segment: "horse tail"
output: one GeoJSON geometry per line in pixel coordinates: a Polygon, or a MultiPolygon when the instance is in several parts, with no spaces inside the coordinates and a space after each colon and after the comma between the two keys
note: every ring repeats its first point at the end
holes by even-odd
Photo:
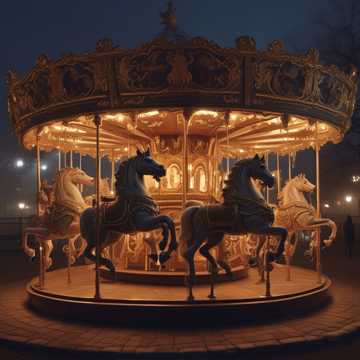
{"type": "Polygon", "coordinates": [[[194,228],[193,219],[195,215],[200,208],[200,206],[192,206],[185,209],[181,217],[181,230],[179,242],[180,242],[180,253],[183,254],[187,250],[189,246],[191,246],[193,239],[193,232],[194,228]]]}

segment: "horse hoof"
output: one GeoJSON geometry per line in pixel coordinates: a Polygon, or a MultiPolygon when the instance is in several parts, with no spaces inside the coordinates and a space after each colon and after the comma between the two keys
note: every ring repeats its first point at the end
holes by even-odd
{"type": "Polygon", "coordinates": [[[149,259],[154,263],[157,264],[158,260],[158,255],[156,254],[152,254],[148,255],[149,259]]]}
{"type": "Polygon", "coordinates": [[[170,257],[169,253],[165,252],[161,252],[159,258],[159,260],[160,264],[164,264],[166,262],[170,259],[170,257]]]}

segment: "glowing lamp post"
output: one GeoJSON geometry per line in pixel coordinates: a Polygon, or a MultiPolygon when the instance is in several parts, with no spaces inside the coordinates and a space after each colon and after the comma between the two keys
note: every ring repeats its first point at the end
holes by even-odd
{"type": "Polygon", "coordinates": [[[346,203],[350,204],[352,201],[352,196],[350,195],[346,195],[345,198],[346,203]]]}
{"type": "Polygon", "coordinates": [[[15,167],[20,168],[22,168],[24,165],[24,161],[21,159],[19,159],[15,161],[15,167]]]}
{"type": "Polygon", "coordinates": [[[20,210],[24,210],[26,208],[26,204],[24,202],[20,202],[18,203],[18,207],[20,210]]]}

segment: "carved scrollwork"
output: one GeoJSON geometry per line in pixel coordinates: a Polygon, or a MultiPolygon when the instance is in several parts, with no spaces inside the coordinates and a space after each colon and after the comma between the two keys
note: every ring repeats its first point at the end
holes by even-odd
{"type": "Polygon", "coordinates": [[[93,70],[90,64],[83,62],[73,64],[69,65],[64,65],[62,69],[62,81],[64,92],[64,96],[69,98],[83,96],[88,96],[93,92],[94,88],[94,79],[93,70]]]}
{"type": "Polygon", "coordinates": [[[178,155],[182,153],[182,145],[183,141],[181,136],[160,136],[162,137],[157,137],[155,140],[157,151],[161,154],[165,154],[178,155]]]}

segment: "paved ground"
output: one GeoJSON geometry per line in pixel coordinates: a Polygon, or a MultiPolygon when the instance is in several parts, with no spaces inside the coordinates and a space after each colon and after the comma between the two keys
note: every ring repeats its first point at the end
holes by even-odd
{"type": "Polygon", "coordinates": [[[274,358],[279,359],[338,359],[342,357],[349,359],[358,359],[360,352],[360,337],[346,335],[360,327],[360,288],[359,284],[360,266],[359,258],[350,261],[343,256],[344,250],[340,242],[324,256],[324,271],[334,279],[333,293],[334,301],[331,305],[315,314],[308,315],[302,319],[290,317],[274,323],[238,325],[222,328],[216,323],[212,329],[184,329],[180,330],[160,329],[129,329],[64,322],[43,317],[33,313],[25,306],[26,296],[24,289],[25,282],[36,272],[35,264],[27,264],[24,255],[13,253],[2,253],[0,257],[1,261],[0,330],[0,338],[5,338],[14,342],[4,342],[0,352],[2,359],[50,359],[95,359],[120,358],[116,352],[123,352],[121,358],[140,357],[151,358],[147,353],[156,351],[165,358],[170,358],[168,352],[177,352],[181,358],[193,356],[198,359],[209,358],[224,359],[228,357],[246,359],[274,358]],[[89,351],[104,351],[108,354],[81,354],[66,351],[85,347],[89,351]],[[23,342],[33,348],[20,347],[16,342],[23,342]],[[46,346],[46,350],[37,347],[46,346]]]}

